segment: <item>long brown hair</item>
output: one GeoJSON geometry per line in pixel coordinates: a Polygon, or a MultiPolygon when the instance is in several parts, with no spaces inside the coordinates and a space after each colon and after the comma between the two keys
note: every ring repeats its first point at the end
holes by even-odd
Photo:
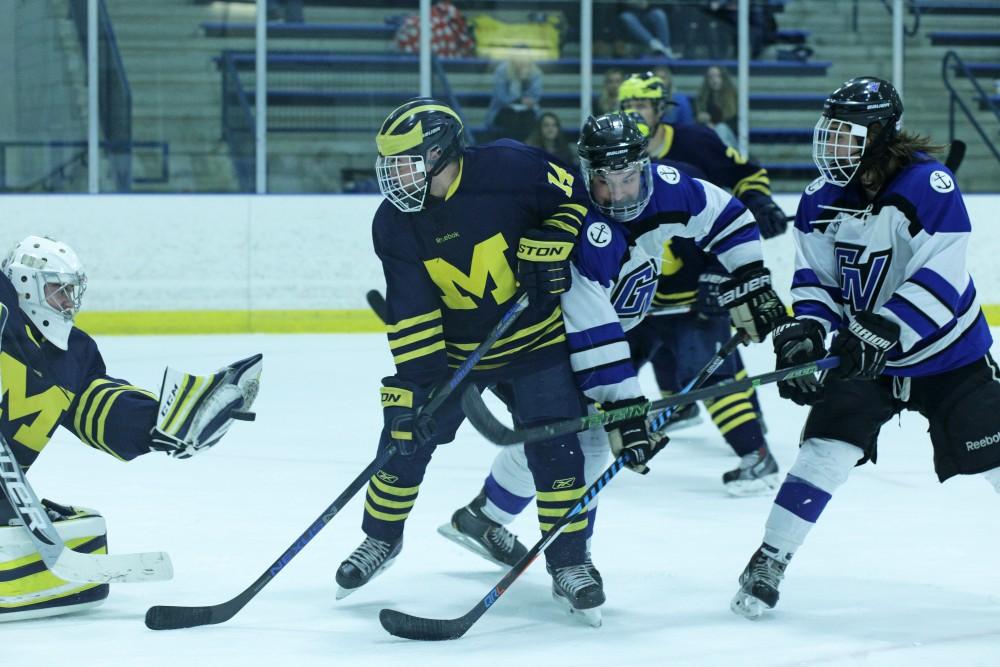
{"type": "MultiPolygon", "coordinates": [[[[859,175],[862,184],[875,190],[879,189],[902,168],[914,162],[920,162],[934,159],[934,154],[943,153],[945,149],[944,145],[936,144],[928,137],[903,130],[891,139],[882,151],[882,157],[865,166],[863,172],[859,175]]],[[[870,132],[878,132],[878,124],[871,127],[870,132]]]]}
{"type": "Polygon", "coordinates": [[[696,102],[698,110],[714,116],[712,107],[716,107],[719,118],[712,117],[713,122],[725,122],[730,121],[736,117],[738,112],[737,91],[728,72],[724,67],[713,65],[709,69],[713,67],[720,71],[721,86],[718,91],[713,90],[708,83],[708,72],[707,69],[696,102]]]}

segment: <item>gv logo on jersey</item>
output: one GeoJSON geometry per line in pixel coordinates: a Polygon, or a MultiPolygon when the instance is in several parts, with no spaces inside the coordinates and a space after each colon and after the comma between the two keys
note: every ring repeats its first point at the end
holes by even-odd
{"type": "Polygon", "coordinates": [[[835,256],[840,276],[841,294],[844,303],[849,304],[855,312],[872,308],[887,276],[892,254],[891,249],[870,253],[868,262],[859,262],[858,258],[862,255],[865,247],[838,243],[835,247],[835,256]]]}
{"type": "Polygon", "coordinates": [[[635,317],[640,316],[648,310],[655,292],[658,279],[658,272],[656,264],[653,260],[648,260],[620,278],[612,294],[612,304],[620,317],[635,317]]]}

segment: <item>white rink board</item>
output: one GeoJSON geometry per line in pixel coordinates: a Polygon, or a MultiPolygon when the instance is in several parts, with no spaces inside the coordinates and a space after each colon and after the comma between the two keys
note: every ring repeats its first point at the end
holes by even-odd
{"type": "MultiPolygon", "coordinates": [[[[88,311],[221,310],[332,310],[365,308],[364,292],[384,286],[381,269],[371,247],[371,219],[382,198],[369,195],[93,195],[21,195],[0,197],[0,252],[30,234],[47,234],[66,241],[77,250],[88,269],[90,280],[86,306],[88,311]]],[[[983,304],[1000,304],[1000,264],[995,260],[1000,244],[1000,195],[967,195],[965,199],[974,227],[968,262],[983,304]]],[[[765,242],[766,259],[780,289],[786,298],[794,260],[791,234],[765,242]]],[[[779,195],[775,197],[786,212],[794,212],[799,195],[779,195]]]]}

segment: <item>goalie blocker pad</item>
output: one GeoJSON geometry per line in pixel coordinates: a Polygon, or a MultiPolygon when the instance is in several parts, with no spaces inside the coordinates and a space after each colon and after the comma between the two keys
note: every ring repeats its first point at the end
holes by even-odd
{"type": "MultiPolygon", "coordinates": [[[[59,578],[48,570],[27,533],[21,525],[7,525],[7,521],[0,523],[0,622],[20,620],[68,614],[99,606],[109,595],[109,584],[69,582],[59,578]]],[[[84,508],[76,508],[73,517],[53,523],[56,530],[68,548],[80,553],[107,554],[107,537],[105,519],[96,511],[84,508]]],[[[0,517],[4,514],[2,506],[7,502],[0,496],[0,517]]]]}

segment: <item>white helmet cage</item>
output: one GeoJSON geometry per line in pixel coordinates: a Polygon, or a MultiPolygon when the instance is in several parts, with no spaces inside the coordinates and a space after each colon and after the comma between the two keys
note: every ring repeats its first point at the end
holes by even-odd
{"type": "Polygon", "coordinates": [[[381,193],[399,210],[406,213],[420,211],[423,207],[429,187],[426,161],[422,155],[405,155],[376,156],[376,173],[381,193]]]}
{"type": "Polygon", "coordinates": [[[867,143],[868,131],[867,126],[823,115],[814,127],[813,144],[813,162],[826,182],[839,186],[846,186],[860,167],[867,143]]]}
{"type": "Polygon", "coordinates": [[[76,315],[80,309],[87,282],[86,274],[76,253],[66,244],[47,237],[29,236],[15,246],[0,265],[0,269],[8,277],[17,293],[19,306],[45,338],[61,349],[66,350],[76,315]]]}

